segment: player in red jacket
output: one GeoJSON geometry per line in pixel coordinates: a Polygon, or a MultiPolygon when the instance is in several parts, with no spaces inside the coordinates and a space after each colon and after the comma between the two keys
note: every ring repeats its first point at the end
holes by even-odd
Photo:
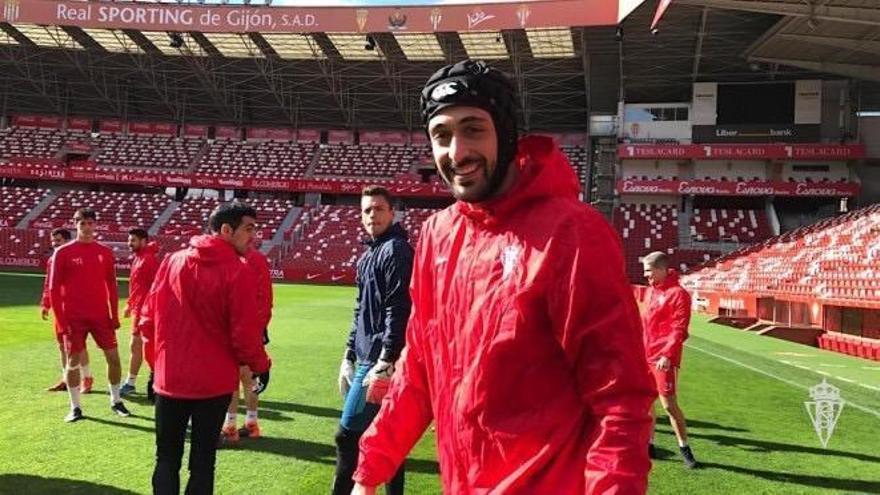
{"type": "Polygon", "coordinates": [[[645,493],[650,463],[647,453],[653,387],[644,357],[638,311],[625,275],[621,244],[604,217],[577,199],[579,188],[572,166],[549,137],[517,138],[516,95],[507,77],[481,62],[466,61],[442,68],[430,78],[423,91],[421,106],[438,171],[458,202],[426,220],[418,244],[411,285],[412,307],[403,353],[379,414],[361,439],[355,493],[375,494],[375,487],[388,481],[432,420],[436,426],[438,458],[444,494],[496,493],[550,494],[645,493]]]}
{"type": "Polygon", "coordinates": [[[258,312],[256,276],[242,259],[254,235],[257,214],[253,208],[236,201],[218,206],[209,217],[210,234],[193,237],[188,248],[167,256],[161,264],[139,322],[144,340],[154,348],[154,387],[156,395],[156,463],[152,480],[154,495],[179,494],[179,473],[188,424],[191,420],[190,475],[186,493],[213,493],[217,440],[227,406],[239,383],[239,364],[244,364],[260,376],[254,380],[259,384],[267,384],[271,362],[263,346],[262,328],[255,317],[258,312]]]}
{"type": "MultiPolygon", "coordinates": [[[[685,466],[690,469],[698,466],[688,442],[685,417],[677,401],[677,380],[681,366],[683,345],[688,336],[691,307],[691,298],[687,291],[679,285],[677,273],[669,267],[669,260],[666,254],[658,251],[649,254],[643,258],[644,275],[650,285],[645,297],[646,307],[643,319],[645,345],[648,361],[654,376],[661,404],[669,417],[673,430],[676,435],[685,466]]],[[[650,456],[654,456],[653,438],[649,448],[650,456]]]]}
{"type": "MultiPolygon", "coordinates": [[[[66,379],[67,357],[64,348],[63,333],[61,328],[55,320],[54,327],[56,339],[58,343],[61,360],[61,380],[46,391],[67,391],[66,379]]],[[[47,320],[52,307],[49,283],[53,260],[51,254],[46,261],[46,273],[41,300],[41,320],[47,320]]],[[[92,390],[93,380],[89,366],[88,350],[84,348],[80,359],[83,376],[81,388],[81,393],[88,393],[92,390]]],[[[55,228],[50,235],[53,252],[65,244],[71,241],[72,237],[70,231],[64,228],[55,228]]]]}
{"type": "MultiPolygon", "coordinates": [[[[253,439],[259,438],[261,434],[258,422],[258,394],[253,391],[252,376],[254,372],[247,366],[241,366],[240,371],[240,378],[245,397],[246,409],[246,418],[242,429],[237,429],[237,415],[239,400],[239,392],[234,392],[227,411],[225,422],[221,431],[221,445],[237,443],[241,436],[253,439]]],[[[271,314],[273,303],[272,281],[268,259],[257,248],[252,246],[245,256],[246,263],[253,270],[258,282],[257,289],[258,310],[256,316],[259,325],[263,330],[263,343],[268,345],[268,326],[271,319],[271,314]]]]}
{"type": "Polygon", "coordinates": [[[111,249],[95,241],[96,213],[88,208],[79,208],[74,215],[74,222],[77,228],[77,240],[59,248],[53,256],[53,263],[50,275],[50,298],[56,321],[62,330],[67,360],[67,372],[66,377],[71,409],[64,421],[73,422],[83,418],[80,401],[80,359],[88,334],[92,336],[105,355],[108,367],[111,410],[121,416],[129,416],[129,412],[121,400],[120,393],[121,367],[115,332],[119,327],[117,286],[114,256],[111,249]]]}
{"type": "Polygon", "coordinates": [[[138,318],[142,311],[142,307],[154,279],[159,266],[158,253],[158,244],[154,242],[149,242],[149,235],[144,229],[136,228],[128,231],[128,246],[133,255],[131,264],[129,286],[129,297],[124,313],[124,317],[131,318],[131,335],[130,350],[131,354],[128,379],[122,386],[120,390],[121,395],[125,396],[135,391],[136,379],[143,361],[143,341],[138,328],[138,318]]]}

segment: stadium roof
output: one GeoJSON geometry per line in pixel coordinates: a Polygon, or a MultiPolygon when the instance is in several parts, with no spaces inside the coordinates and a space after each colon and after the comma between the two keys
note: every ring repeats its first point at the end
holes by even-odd
{"type": "Polygon", "coordinates": [[[194,122],[291,125],[303,127],[418,128],[418,93],[425,79],[442,64],[470,56],[490,59],[517,80],[524,126],[530,129],[586,130],[589,112],[617,113],[617,101],[640,102],[688,101],[694,81],[755,81],[857,77],[863,110],[880,110],[880,81],[876,35],[880,6],[843,7],[844,1],[829,1],[811,17],[804,13],[802,1],[676,0],[663,19],[657,36],[648,31],[657,1],[643,3],[618,27],[554,27],[430,33],[390,29],[379,32],[286,33],[276,32],[214,33],[43,26],[23,23],[0,23],[0,79],[7,113],[43,113],[194,122]],[[171,36],[179,37],[180,47],[170,47],[171,36]]]}

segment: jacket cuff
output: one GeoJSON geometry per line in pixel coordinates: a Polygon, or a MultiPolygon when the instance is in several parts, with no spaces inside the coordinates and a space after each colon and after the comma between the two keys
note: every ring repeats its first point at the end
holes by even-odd
{"type": "Polygon", "coordinates": [[[346,348],[345,354],[344,355],[344,359],[348,361],[355,362],[357,361],[357,357],[355,351],[350,348],[346,348]]]}
{"type": "Polygon", "coordinates": [[[400,351],[393,351],[387,348],[383,348],[383,349],[378,360],[394,363],[396,362],[400,355],[400,351]]]}

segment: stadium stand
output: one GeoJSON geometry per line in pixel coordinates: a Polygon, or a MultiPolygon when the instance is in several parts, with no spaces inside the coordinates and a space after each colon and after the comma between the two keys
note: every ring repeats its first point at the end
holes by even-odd
{"type": "Polygon", "coordinates": [[[49,205],[38,218],[31,222],[31,228],[51,228],[63,226],[72,226],[71,220],[76,209],[82,207],[91,207],[98,213],[98,228],[105,231],[124,232],[132,228],[149,228],[171,201],[167,196],[141,193],[99,192],[75,190],[62,194],[49,205]]]}
{"type": "Polygon", "coordinates": [[[140,169],[186,169],[190,167],[204,145],[204,141],[200,139],[179,138],[171,136],[103,134],[93,140],[93,144],[100,150],[97,159],[98,165],[117,168],[140,169]]]}
{"type": "Polygon", "coordinates": [[[0,227],[15,227],[29,211],[33,209],[49,192],[47,189],[35,188],[23,188],[2,186],[0,189],[0,227]]]}
{"type": "Polygon", "coordinates": [[[880,283],[875,276],[880,273],[880,205],[870,207],[826,220],[768,240],[761,244],[722,258],[710,266],[689,275],[685,279],[688,287],[695,290],[721,290],[806,296],[822,299],[849,300],[880,300],[880,283]]]}
{"type": "MultiPolygon", "coordinates": [[[[213,198],[188,198],[182,202],[162,229],[162,234],[169,235],[189,236],[199,234],[205,231],[210,213],[218,205],[219,201],[213,198]]],[[[293,206],[293,201],[272,198],[266,199],[251,199],[243,200],[251,206],[257,209],[258,215],[259,234],[262,239],[271,239],[287,214],[293,206]]]]}
{"type": "Polygon", "coordinates": [[[34,260],[34,267],[38,266],[36,259],[41,261],[50,253],[49,230],[26,229],[0,228],[0,258],[6,259],[5,264],[14,266],[16,264],[8,262],[11,260],[22,260],[27,259],[34,260]]]}
{"type": "Polygon", "coordinates": [[[751,243],[770,238],[772,233],[764,211],[749,209],[712,208],[706,209],[694,208],[690,225],[690,232],[695,241],[724,242],[740,242],[751,243]]]}
{"type": "Polygon", "coordinates": [[[567,155],[572,165],[575,169],[580,183],[583,184],[587,181],[589,173],[589,158],[587,150],[584,146],[564,145],[561,148],[563,152],[567,155]]]}
{"type": "Polygon", "coordinates": [[[670,253],[678,244],[678,208],[673,205],[664,205],[624,203],[615,210],[613,220],[616,231],[620,234],[624,248],[628,273],[635,284],[642,282],[642,267],[638,258],[651,251],[664,251],[670,253]]]}
{"type": "Polygon", "coordinates": [[[323,145],[317,166],[315,170],[315,175],[349,176],[358,177],[392,177],[407,173],[416,162],[428,152],[425,146],[417,146],[386,144],[366,144],[356,145],[341,143],[323,145]]]}
{"type": "Polygon", "coordinates": [[[21,158],[37,158],[50,159],[54,158],[67,140],[71,138],[79,138],[88,139],[88,135],[81,133],[70,133],[57,129],[28,128],[24,127],[11,127],[7,129],[0,130],[0,159],[21,158]]]}
{"type": "Polygon", "coordinates": [[[315,150],[315,145],[311,143],[299,143],[279,141],[269,141],[247,142],[225,139],[219,139],[212,144],[199,162],[196,173],[232,178],[246,177],[272,179],[286,179],[302,177],[311,163],[315,150]]]}
{"type": "Polygon", "coordinates": [[[422,224],[432,215],[441,210],[426,208],[408,208],[401,223],[404,228],[408,233],[410,242],[415,248],[421,233],[422,224]]]}
{"type": "Polygon", "coordinates": [[[293,230],[300,236],[294,242],[291,250],[281,261],[282,267],[307,272],[343,271],[353,274],[354,265],[363,249],[361,241],[363,235],[358,206],[336,206],[325,205],[314,207],[303,213],[293,230]]]}
{"type": "Polygon", "coordinates": [[[218,200],[213,198],[188,198],[183,201],[174,212],[162,229],[162,234],[169,235],[184,235],[189,236],[199,234],[205,231],[208,217],[210,213],[218,204],[218,200]]]}

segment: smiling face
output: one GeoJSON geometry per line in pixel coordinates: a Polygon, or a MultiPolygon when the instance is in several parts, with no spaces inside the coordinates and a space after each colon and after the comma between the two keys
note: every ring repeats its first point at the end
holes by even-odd
{"type": "Polygon", "coordinates": [[[498,143],[496,131],[491,115],[484,110],[476,107],[453,106],[443,109],[431,118],[428,124],[428,131],[431,142],[433,157],[441,178],[449,185],[455,198],[467,202],[483,202],[491,196],[491,178],[497,167],[498,143]]]}

